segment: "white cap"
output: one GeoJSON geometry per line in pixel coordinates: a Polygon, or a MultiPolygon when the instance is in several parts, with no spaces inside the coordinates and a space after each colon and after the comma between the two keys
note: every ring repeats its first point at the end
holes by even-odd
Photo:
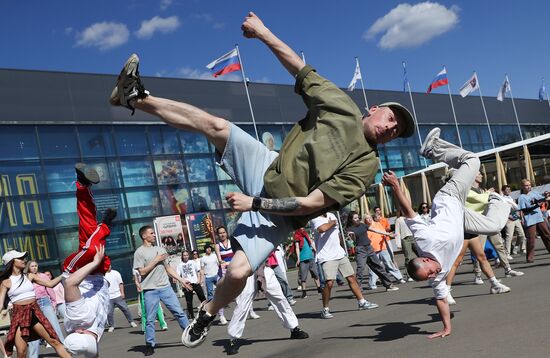
{"type": "Polygon", "coordinates": [[[2,258],[3,264],[6,265],[14,259],[19,259],[24,257],[27,256],[27,252],[20,252],[15,250],[11,250],[7,252],[2,256],[2,258]]]}
{"type": "Polygon", "coordinates": [[[74,356],[78,355],[82,355],[87,358],[88,357],[98,357],[98,346],[96,338],[92,334],[78,333],[71,333],[66,337],[64,341],[64,345],[66,349],[70,354],[74,356]]]}

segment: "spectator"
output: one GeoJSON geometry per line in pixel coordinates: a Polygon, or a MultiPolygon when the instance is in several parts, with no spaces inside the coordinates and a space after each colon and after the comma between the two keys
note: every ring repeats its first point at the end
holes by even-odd
{"type": "Polygon", "coordinates": [[[296,265],[299,269],[300,282],[302,293],[302,299],[307,298],[306,284],[308,272],[310,272],[320,294],[322,291],[320,286],[319,275],[315,259],[315,244],[309,237],[304,227],[299,229],[294,232],[294,242],[297,259],[296,265]]]}
{"type": "Polygon", "coordinates": [[[537,233],[539,234],[548,252],[550,252],[550,230],[544,219],[538,203],[548,199],[544,196],[538,193],[532,191],[531,182],[527,179],[523,179],[521,182],[521,189],[522,193],[518,200],[519,207],[523,213],[523,224],[526,229],[527,243],[527,249],[526,258],[528,263],[534,262],[535,244],[537,233]]]}
{"type": "Polygon", "coordinates": [[[526,254],[526,239],[523,227],[521,223],[522,213],[514,199],[510,196],[511,192],[511,187],[505,184],[502,188],[502,194],[504,201],[510,205],[510,214],[506,225],[503,231],[503,237],[506,250],[509,255],[513,254],[517,254],[518,246],[521,253],[526,254]],[[516,240],[514,247],[512,249],[512,241],[515,234],[516,240]]]}
{"type": "MultiPolygon", "coordinates": [[[[138,294],[138,315],[141,320],[141,326],[142,332],[145,332],[146,326],[145,302],[143,295],[143,291],[141,287],[141,276],[138,270],[134,269],[132,270],[133,274],[134,280],[138,294]]],[[[157,319],[159,322],[160,328],[164,331],[168,330],[168,328],[163,311],[162,306],[158,305],[157,315],[157,319]]]]}
{"type": "MultiPolygon", "coordinates": [[[[413,235],[406,223],[403,215],[399,215],[395,223],[395,231],[397,247],[403,251],[405,261],[404,265],[407,266],[409,262],[413,257],[416,253],[414,236],[413,235]]],[[[407,281],[411,282],[414,280],[407,275],[407,281]]]]}
{"type": "Polygon", "coordinates": [[[141,287],[144,292],[145,309],[146,317],[146,327],[145,334],[146,346],[145,355],[148,356],[154,354],[155,340],[155,319],[160,301],[168,308],[177,320],[183,331],[189,323],[186,315],[182,309],[178,300],[170,284],[168,275],[181,282],[185,288],[191,289],[190,285],[179,276],[167,261],[168,255],[165,249],[154,245],[156,241],[156,236],[152,227],[147,225],[140,228],[139,234],[143,241],[143,245],[138,248],[134,254],[134,269],[137,269],[142,278],[141,287]]]}
{"type": "Polygon", "coordinates": [[[418,214],[419,214],[421,219],[423,219],[425,223],[429,223],[429,222],[431,218],[430,206],[425,202],[423,202],[419,205],[418,210],[418,214]]]}
{"type": "MultiPolygon", "coordinates": [[[[217,259],[220,264],[219,275],[218,274],[220,280],[225,274],[228,266],[234,254],[231,245],[227,231],[226,226],[219,226],[216,230],[218,241],[215,245],[215,251],[217,259]]],[[[218,313],[221,325],[228,324],[224,314],[224,308],[221,308],[218,313]]]]}
{"type": "MultiPolygon", "coordinates": [[[[62,283],[58,283],[53,289],[54,293],[55,293],[56,311],[58,318],[60,318],[64,320],[65,316],[66,307],[64,295],[64,287],[62,283]]],[[[50,280],[53,280],[53,274],[49,271],[47,271],[43,272],[47,275],[50,280]]]]}
{"type": "Polygon", "coordinates": [[[117,306],[123,313],[131,326],[135,328],[137,325],[134,321],[133,317],[126,303],[125,298],[124,283],[120,274],[118,271],[112,269],[112,266],[108,266],[110,267],[105,275],[105,279],[109,282],[109,306],[108,317],[107,321],[109,327],[108,332],[114,332],[115,327],[114,322],[114,310],[117,306]]]}
{"type": "Polygon", "coordinates": [[[204,249],[205,254],[200,260],[201,264],[201,268],[204,274],[204,280],[207,292],[207,301],[213,298],[215,286],[218,280],[218,272],[220,263],[219,262],[217,256],[212,254],[212,246],[206,245],[204,249]]]}
{"type": "Polygon", "coordinates": [[[195,292],[198,298],[201,303],[206,300],[203,290],[200,284],[202,281],[201,267],[194,262],[196,261],[190,260],[189,253],[186,249],[181,254],[182,262],[177,266],[176,271],[180,277],[181,277],[189,283],[192,289],[184,291],[186,301],[187,305],[187,314],[190,319],[194,319],[193,296],[195,292]]]}

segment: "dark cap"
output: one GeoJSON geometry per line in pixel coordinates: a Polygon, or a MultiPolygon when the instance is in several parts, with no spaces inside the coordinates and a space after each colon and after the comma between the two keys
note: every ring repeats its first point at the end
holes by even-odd
{"type": "Polygon", "coordinates": [[[404,127],[402,131],[399,136],[405,138],[409,137],[413,135],[415,131],[415,124],[414,119],[408,109],[399,103],[395,102],[386,102],[377,106],[380,107],[388,107],[394,111],[394,113],[402,118],[404,122],[404,127]]]}

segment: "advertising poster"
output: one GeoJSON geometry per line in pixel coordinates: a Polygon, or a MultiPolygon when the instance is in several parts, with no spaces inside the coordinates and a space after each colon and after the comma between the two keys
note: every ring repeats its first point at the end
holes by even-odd
{"type": "Polygon", "coordinates": [[[212,219],[209,213],[195,213],[193,214],[186,215],[186,220],[191,238],[191,241],[195,243],[195,247],[201,255],[204,251],[204,247],[208,244],[215,244],[215,239],[212,219]]]}
{"type": "Polygon", "coordinates": [[[153,221],[157,238],[157,245],[165,248],[167,252],[171,255],[185,249],[191,249],[189,239],[186,239],[186,233],[182,224],[180,215],[172,215],[170,216],[158,217],[153,221]]]}

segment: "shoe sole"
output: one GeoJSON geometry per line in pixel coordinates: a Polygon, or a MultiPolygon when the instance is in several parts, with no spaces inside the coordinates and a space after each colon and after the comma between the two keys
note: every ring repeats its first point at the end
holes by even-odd
{"type": "MultiPolygon", "coordinates": [[[[190,341],[189,336],[190,338],[190,332],[192,324],[191,324],[187,327],[186,327],[182,334],[182,336],[181,340],[182,344],[188,348],[195,348],[200,345],[205,341],[207,334],[203,335],[198,339],[194,341],[190,341]]],[[[196,318],[195,320],[192,322],[195,322],[196,318]]]]}
{"type": "Polygon", "coordinates": [[[100,180],[99,175],[96,170],[87,166],[86,164],[82,163],[77,163],[75,166],[75,170],[76,170],[85,178],[90,182],[93,184],[98,184],[100,180]]]}
{"type": "Polygon", "coordinates": [[[441,132],[440,128],[436,127],[431,130],[426,137],[420,149],[420,152],[422,156],[426,157],[425,152],[428,146],[430,146],[433,142],[435,138],[439,138],[441,132]]]}
{"type": "Polygon", "coordinates": [[[111,105],[118,106],[127,106],[123,103],[121,101],[124,97],[124,89],[123,85],[127,78],[131,76],[135,76],[139,65],[139,58],[136,54],[132,54],[127,60],[124,65],[117,79],[117,84],[113,90],[111,94],[110,101],[111,105]]]}

